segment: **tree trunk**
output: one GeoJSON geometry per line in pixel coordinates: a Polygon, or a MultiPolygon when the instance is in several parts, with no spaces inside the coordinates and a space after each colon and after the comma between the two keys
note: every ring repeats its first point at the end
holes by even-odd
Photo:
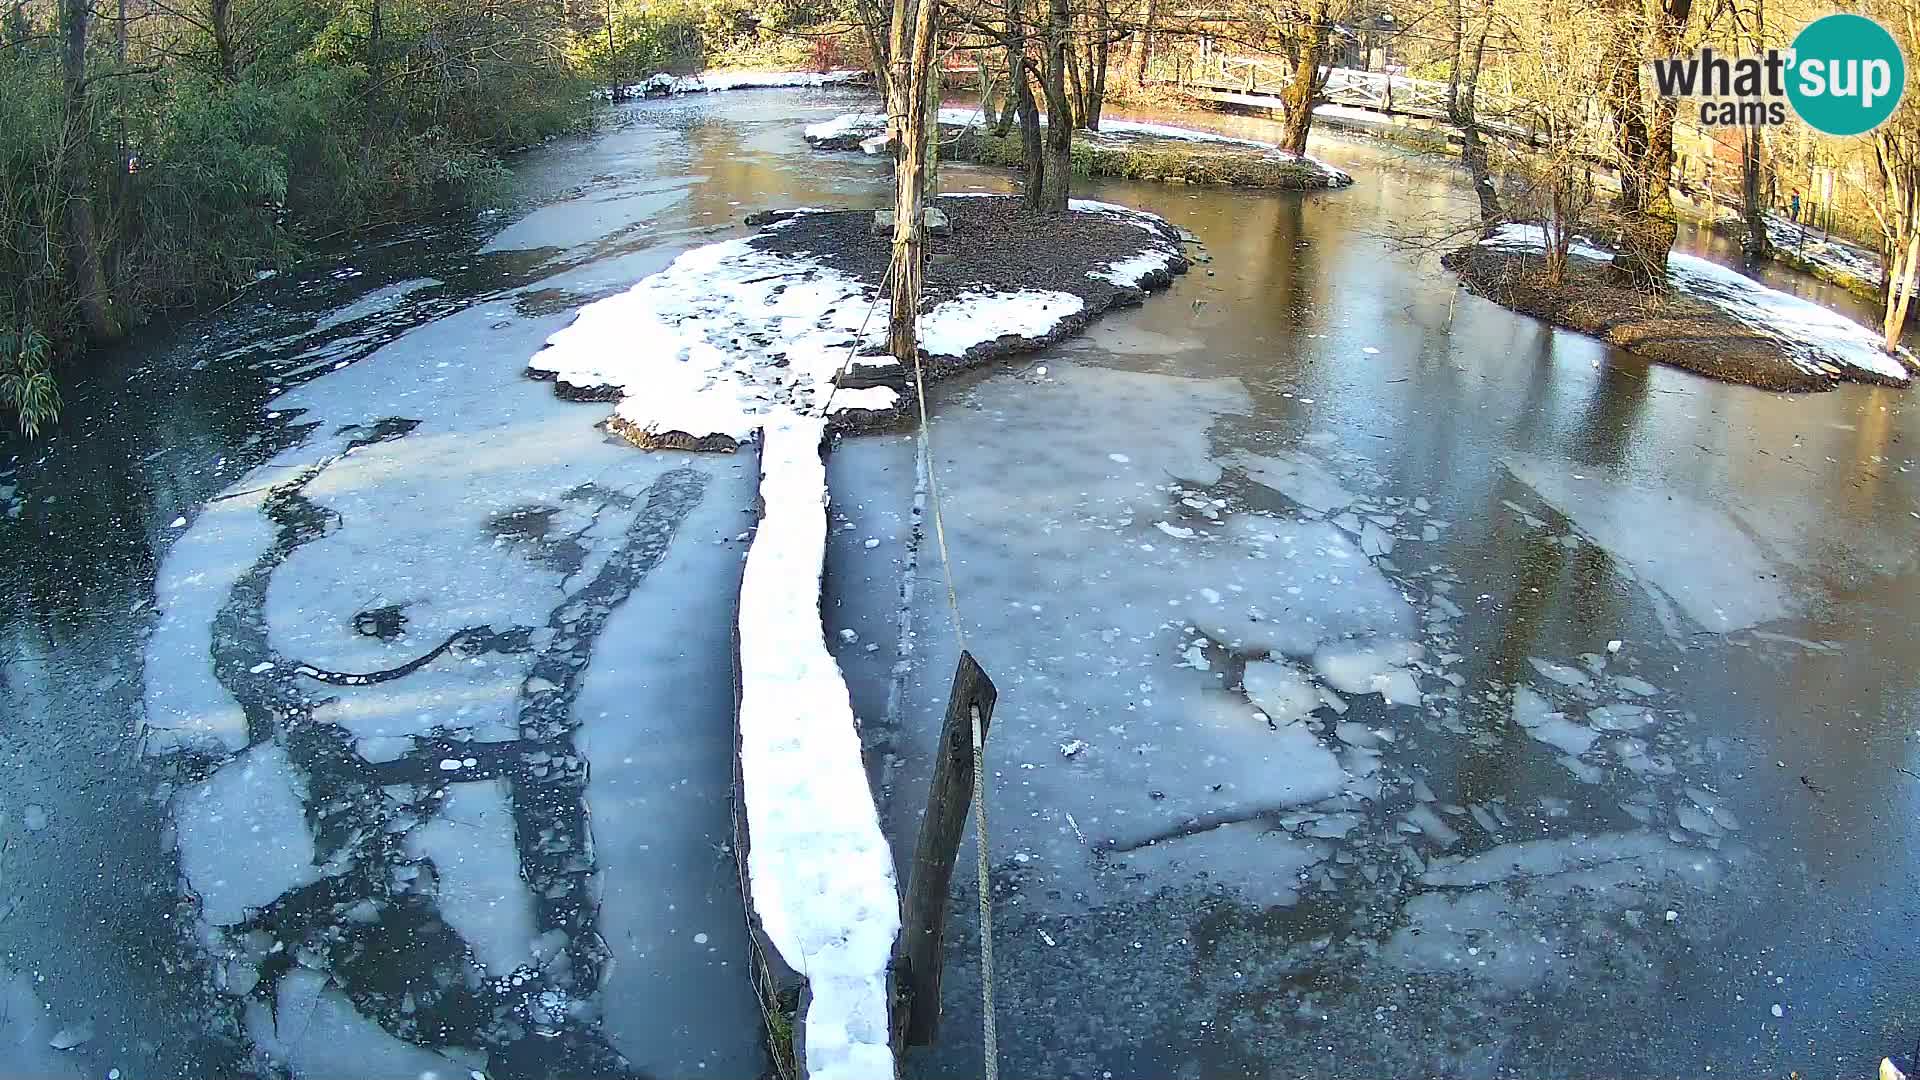
{"type": "Polygon", "coordinates": [[[1086,85],[1081,76],[1082,65],[1079,45],[1069,37],[1067,48],[1063,51],[1066,67],[1066,85],[1068,93],[1068,100],[1072,110],[1072,124],[1076,127],[1086,127],[1087,104],[1086,85]]]}
{"type": "Polygon", "coordinates": [[[1910,235],[1903,251],[1896,249],[1889,263],[1887,271],[1888,293],[1883,328],[1884,348],[1891,353],[1897,349],[1914,289],[1917,265],[1920,261],[1920,231],[1908,226],[1910,235]]]}
{"type": "Polygon", "coordinates": [[[1331,28],[1330,0],[1311,0],[1303,7],[1301,19],[1292,28],[1292,74],[1282,93],[1284,114],[1281,148],[1296,154],[1304,154],[1311,128],[1313,109],[1320,85],[1319,69],[1324,61],[1331,28]]]}
{"type": "Polygon", "coordinates": [[[1070,28],[1068,0],[1048,0],[1048,21],[1044,44],[1046,53],[1043,88],[1047,101],[1047,122],[1045,126],[1045,173],[1042,186],[1041,209],[1049,214],[1066,212],[1070,192],[1072,123],[1071,108],[1066,89],[1067,48],[1070,28]]]}
{"type": "Polygon", "coordinates": [[[1087,101],[1082,125],[1089,130],[1098,131],[1103,109],[1111,51],[1111,19],[1106,0],[1098,0],[1094,13],[1094,32],[1089,49],[1087,101]]]}
{"type": "Polygon", "coordinates": [[[1028,209],[1037,211],[1044,210],[1046,205],[1046,177],[1048,170],[1038,106],[1032,87],[1033,73],[1022,50],[1017,61],[1016,100],[1021,126],[1022,150],[1025,169],[1024,204],[1028,209]]]}
{"type": "MultiPolygon", "coordinates": [[[[1460,58],[1466,65],[1464,81],[1457,78],[1461,73],[1456,66],[1455,77],[1449,82],[1448,117],[1462,132],[1462,160],[1472,179],[1479,205],[1483,234],[1490,235],[1503,219],[1504,215],[1489,165],[1487,149],[1477,124],[1477,83],[1483,68],[1487,39],[1493,26],[1489,0],[1482,0],[1482,17],[1472,42],[1470,54],[1464,52],[1460,58]]],[[[1464,17],[1458,24],[1465,36],[1464,17]]]]}
{"type": "Polygon", "coordinates": [[[1451,35],[1450,65],[1445,99],[1446,109],[1450,117],[1455,114],[1460,90],[1460,70],[1464,59],[1465,31],[1466,16],[1462,0],[1448,0],[1449,28],[1451,35]]]}
{"type": "Polygon", "coordinates": [[[231,0],[210,0],[208,12],[216,53],[217,73],[222,81],[230,84],[236,80],[237,68],[231,25],[231,0]]]}
{"type": "Polygon", "coordinates": [[[115,339],[121,334],[109,302],[98,240],[91,179],[92,133],[87,100],[86,49],[90,0],[63,0],[61,11],[63,27],[62,76],[64,96],[64,131],[60,165],[66,202],[65,220],[69,267],[74,293],[88,337],[96,343],[115,339]]]}
{"type": "Polygon", "coordinates": [[[1645,40],[1635,55],[1626,56],[1613,76],[1622,91],[1615,104],[1626,109],[1628,116],[1644,118],[1637,130],[1622,123],[1622,244],[1612,264],[1616,277],[1639,287],[1660,291],[1667,287],[1666,263],[1677,234],[1671,191],[1677,100],[1656,95],[1648,112],[1640,95],[1639,56],[1678,56],[1681,33],[1690,14],[1691,0],[1643,0],[1641,21],[1645,40]]]}
{"type": "Polygon", "coordinates": [[[1135,84],[1144,87],[1147,82],[1147,71],[1151,56],[1154,24],[1158,13],[1158,0],[1147,0],[1143,22],[1133,54],[1133,68],[1132,77],[1135,84]]]}
{"type": "MultiPolygon", "coordinates": [[[[1747,236],[1744,248],[1749,259],[1765,259],[1771,252],[1770,237],[1765,224],[1762,193],[1763,145],[1760,126],[1752,125],[1747,128],[1742,143],[1742,208],[1747,227],[1747,236]]],[[[1753,55],[1761,55],[1765,47],[1765,0],[1756,0],[1753,25],[1750,36],[1750,47],[1753,55]]]]}
{"type": "Polygon", "coordinates": [[[925,273],[924,220],[927,202],[926,175],[929,139],[937,141],[937,124],[930,133],[928,119],[937,116],[938,90],[932,66],[934,22],[939,0],[917,0],[909,27],[905,0],[897,0],[887,48],[891,63],[889,108],[890,126],[895,130],[895,214],[890,273],[893,283],[890,301],[889,352],[903,368],[911,370],[917,361],[917,317],[925,273]]]}

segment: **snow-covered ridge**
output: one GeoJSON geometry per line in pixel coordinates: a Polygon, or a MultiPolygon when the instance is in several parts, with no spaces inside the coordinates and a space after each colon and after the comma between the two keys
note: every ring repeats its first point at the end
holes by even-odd
{"type": "MultiPolygon", "coordinates": [[[[1823,374],[1826,366],[1860,371],[1905,384],[1912,377],[1900,359],[1883,351],[1879,334],[1829,309],[1761,284],[1735,271],[1690,254],[1674,251],[1668,258],[1668,278],[1677,291],[1716,306],[1738,320],[1778,341],[1786,358],[1808,373],[1823,374]]],[[[1544,232],[1538,225],[1506,224],[1480,244],[1497,248],[1538,251],[1544,249],[1544,232]]],[[[1592,260],[1611,260],[1612,253],[1577,238],[1570,247],[1570,255],[1592,260]]]]}
{"type": "Polygon", "coordinates": [[[827,528],[823,419],[788,416],[766,426],[761,447],[762,516],[743,571],[739,616],[740,705],[738,715],[749,885],[761,927],[782,958],[809,983],[810,996],[802,1021],[805,1076],[865,1080],[895,1075],[889,1036],[888,964],[900,921],[893,862],[870,793],[849,692],[825,643],[818,602],[827,528]]]}
{"type": "MultiPolygon", "coordinates": [[[[1308,155],[1295,155],[1281,149],[1277,144],[1172,125],[1110,118],[1103,118],[1098,132],[1076,132],[1075,138],[1098,140],[1105,135],[1137,136],[1247,147],[1295,158],[1327,172],[1341,184],[1350,184],[1353,178],[1342,170],[1308,155]]],[[[803,128],[803,136],[811,143],[856,136],[864,137],[883,133],[887,116],[877,113],[846,113],[803,128]]],[[[939,124],[958,127],[985,126],[988,120],[978,108],[949,107],[940,109],[939,124]]]]}
{"type": "Polygon", "coordinates": [[[823,73],[801,72],[722,71],[683,76],[658,73],[641,82],[602,92],[603,96],[622,98],[675,95],[741,89],[819,87],[854,83],[866,77],[865,70],[839,69],[823,73]]]}

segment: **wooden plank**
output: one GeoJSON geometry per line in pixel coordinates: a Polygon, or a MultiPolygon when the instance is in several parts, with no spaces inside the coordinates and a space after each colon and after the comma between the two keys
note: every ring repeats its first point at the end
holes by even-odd
{"type": "Polygon", "coordinates": [[[903,903],[900,954],[895,972],[904,1007],[895,1014],[896,1044],[931,1046],[938,1036],[944,934],[948,910],[951,878],[971,802],[977,764],[973,750],[973,725],[977,720],[984,745],[998,691],[969,652],[961,651],[938,744],[928,798],[903,903]]]}

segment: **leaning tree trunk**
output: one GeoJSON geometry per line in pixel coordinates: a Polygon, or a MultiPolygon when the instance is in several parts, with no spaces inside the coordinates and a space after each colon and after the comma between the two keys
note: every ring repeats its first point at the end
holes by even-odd
{"type": "Polygon", "coordinates": [[[1044,43],[1046,53],[1043,86],[1047,101],[1047,122],[1045,126],[1045,172],[1042,185],[1041,208],[1046,213],[1062,213],[1067,210],[1070,190],[1072,123],[1071,108],[1066,89],[1066,57],[1070,27],[1068,0],[1048,0],[1049,17],[1044,43]]]}
{"type": "Polygon", "coordinates": [[[1296,154],[1304,154],[1311,128],[1314,104],[1320,85],[1319,70],[1324,61],[1331,28],[1330,0],[1309,0],[1293,30],[1293,72],[1282,92],[1284,113],[1281,148],[1296,154]]]}
{"type": "Polygon", "coordinates": [[[90,0],[62,0],[62,76],[64,103],[64,125],[60,164],[65,200],[65,227],[72,286],[87,333],[95,343],[117,339],[120,330],[109,303],[99,245],[92,192],[92,133],[87,100],[86,50],[90,0]]]}

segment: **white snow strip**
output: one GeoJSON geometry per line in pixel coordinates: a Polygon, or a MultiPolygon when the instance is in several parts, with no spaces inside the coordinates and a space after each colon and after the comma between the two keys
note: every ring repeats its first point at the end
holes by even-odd
{"type": "MultiPolygon", "coordinates": [[[[1331,165],[1307,155],[1295,155],[1270,142],[1225,135],[1197,129],[1155,123],[1103,118],[1099,132],[1078,132],[1075,137],[1097,139],[1103,135],[1115,134],[1251,147],[1305,162],[1331,175],[1338,184],[1352,183],[1352,176],[1331,165]]],[[[886,115],[874,113],[849,113],[807,127],[802,134],[813,141],[855,134],[881,134],[886,126],[886,115]]],[[[943,125],[962,127],[984,127],[989,122],[979,109],[950,107],[939,110],[938,122],[943,125]]]]}
{"type": "Polygon", "coordinates": [[[739,720],[742,785],[750,840],[748,871],[755,907],[768,937],[787,963],[810,982],[811,1004],[804,1018],[807,1076],[859,1080],[892,1075],[886,972],[899,924],[894,868],[869,790],[847,686],[825,644],[818,600],[827,529],[825,464],[821,455],[824,420],[789,416],[765,428],[761,452],[763,514],[746,562],[740,595],[739,644],[742,681],[739,720]]]}
{"type": "MultiPolygon", "coordinates": [[[[1790,361],[1808,373],[1821,374],[1828,367],[1849,368],[1906,383],[1911,376],[1900,360],[1881,349],[1879,334],[1829,309],[1759,283],[1735,271],[1690,254],[1672,252],[1668,260],[1668,277],[1675,289],[1718,306],[1737,319],[1779,341],[1790,361]]],[[[1535,225],[1507,224],[1480,243],[1487,246],[1540,251],[1544,246],[1544,231],[1535,225]]],[[[1601,261],[1611,260],[1613,254],[1577,238],[1569,249],[1574,256],[1601,261]]]]}
{"type": "Polygon", "coordinates": [[[722,71],[675,77],[666,73],[659,73],[640,83],[624,87],[622,92],[627,96],[678,94],[757,88],[806,88],[848,84],[860,79],[867,73],[859,70],[841,69],[823,73],[802,72],[722,71]]]}

